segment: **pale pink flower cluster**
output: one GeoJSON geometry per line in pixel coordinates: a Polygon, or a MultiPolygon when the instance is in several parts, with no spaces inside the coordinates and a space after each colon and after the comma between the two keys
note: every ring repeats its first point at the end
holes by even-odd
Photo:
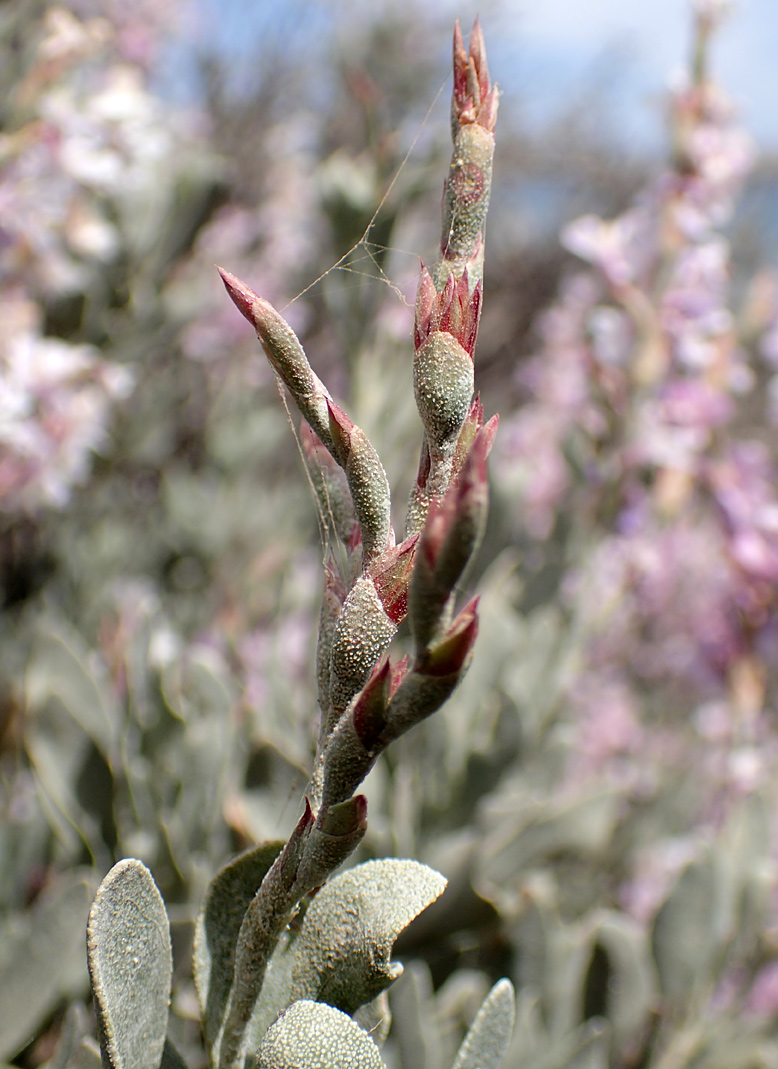
{"type": "MultiPolygon", "coordinates": [[[[150,200],[161,181],[177,143],[175,125],[145,84],[145,75],[139,67],[116,61],[114,31],[104,18],[81,22],[64,8],[52,7],[44,18],[45,31],[34,62],[16,97],[21,113],[29,117],[20,127],[0,137],[0,274],[28,284],[34,293],[44,295],[82,292],[101,265],[112,261],[134,231],[144,232],[144,224],[134,217],[140,199],[150,200]]],[[[158,226],[151,210],[149,223],[158,226]]]]}
{"type": "MultiPolygon", "coordinates": [[[[566,563],[559,590],[573,626],[582,637],[583,669],[570,683],[567,705],[573,728],[566,791],[602,776],[641,802],[682,779],[689,785],[687,825],[695,830],[688,845],[660,839],[635,865],[634,876],[624,888],[624,906],[643,922],[651,919],[676,875],[693,854],[693,841],[722,825],[734,799],[771,786],[769,768],[778,748],[771,721],[778,706],[774,669],[778,645],[778,470],[767,442],[754,439],[755,428],[738,417],[755,380],[731,310],[729,244],[721,234],[755,154],[721,91],[698,72],[697,81],[678,90],[672,100],[673,164],[614,221],[586,215],[564,229],[561,240],[590,266],[569,275],[554,306],[540,318],[540,350],[518,374],[529,400],[513,419],[504,422],[495,450],[500,485],[518,497],[518,532],[532,546],[527,561],[566,563]]],[[[722,4],[697,3],[703,39],[722,13],[722,4]]],[[[768,973],[753,996],[756,1004],[772,1004],[773,974],[768,973]]],[[[778,328],[762,345],[770,364],[778,328]]]]}
{"type": "Polygon", "coordinates": [[[82,18],[70,7],[53,5],[44,12],[33,60],[9,103],[12,118],[0,140],[0,276],[3,286],[0,356],[0,498],[4,510],[66,505],[72,488],[88,476],[91,454],[107,446],[111,404],[128,396],[134,378],[128,370],[100,358],[94,348],[44,335],[45,307],[65,298],[75,300],[92,290],[107,267],[123,254],[140,255],[155,241],[168,206],[165,197],[171,178],[170,161],[188,134],[148,88],[148,76],[137,54],[149,49],[127,45],[126,34],[146,23],[143,33],[158,34],[158,23],[172,17],[172,5],[138,2],[117,6],[118,22],[106,7],[84,1],[82,18]]]}
{"type": "Polygon", "coordinates": [[[102,450],[109,442],[107,429],[112,403],[126,397],[134,385],[131,371],[100,359],[96,350],[88,345],[70,345],[59,339],[40,335],[37,306],[28,300],[0,299],[0,511],[33,510],[41,506],[63,507],[69,500],[73,486],[83,482],[89,472],[92,452],[102,450]]]}

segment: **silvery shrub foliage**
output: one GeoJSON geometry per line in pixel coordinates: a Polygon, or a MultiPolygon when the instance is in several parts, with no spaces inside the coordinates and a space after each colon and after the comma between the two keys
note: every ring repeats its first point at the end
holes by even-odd
{"type": "MultiPolygon", "coordinates": [[[[403,200],[393,190],[401,160],[391,127],[380,137],[381,91],[366,73],[347,72],[366,136],[353,150],[317,139],[305,114],[285,106],[278,66],[252,106],[228,103],[263,166],[230,162],[224,104],[212,86],[211,116],[170,106],[154,88],[167,40],[193,15],[177,2],[82,0],[62,7],[40,1],[2,11],[0,166],[0,643],[0,902],[0,1060],[22,1067],[345,1066],[405,1069],[772,1066],[778,1064],[774,756],[778,507],[775,448],[778,284],[771,271],[738,272],[727,230],[757,152],[712,73],[711,49],[725,12],[721,0],[693,0],[693,60],[669,101],[669,161],[613,219],[588,214],[565,225],[560,240],[570,254],[552,303],[536,315],[532,352],[501,369],[499,434],[474,388],[497,100],[479,27],[454,37],[453,152],[445,181],[439,254],[418,280],[413,313],[382,286],[430,214],[430,181],[409,160],[403,200]],[[404,511],[389,488],[411,486],[404,511]],[[314,290],[276,310],[320,274],[314,290]]],[[[398,50],[414,62],[427,32],[416,13],[407,30],[375,19],[374,69],[398,50]]],[[[502,334],[514,309],[502,299],[502,334]]]]}

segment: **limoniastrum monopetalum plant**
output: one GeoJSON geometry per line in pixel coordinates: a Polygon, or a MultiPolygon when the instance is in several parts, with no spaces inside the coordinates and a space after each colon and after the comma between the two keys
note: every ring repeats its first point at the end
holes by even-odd
{"type": "MultiPolygon", "coordinates": [[[[370,1069],[384,1064],[378,1047],[389,1028],[385,991],[403,970],[390,956],[396,936],[446,887],[444,877],[414,860],[372,860],[333,876],[362,840],[367,826],[367,801],[357,790],[385,747],[439,709],[468,669],[478,627],[477,598],[456,612],[457,587],[479,543],[487,509],[487,462],[498,419],[485,420],[474,390],[474,350],[481,307],[485,221],[489,198],[498,94],[489,77],[481,29],[476,22],[466,50],[458,24],[454,33],[453,152],[444,192],[440,256],[431,270],[422,267],[414,323],[413,389],[423,429],[421,455],[401,542],[392,530],[390,486],[376,449],[319,380],[293,330],[271,305],[237,277],[220,269],[228,294],[255,329],[268,359],[303,417],[302,446],[321,508],[327,547],[317,657],[320,726],[316,751],[300,817],[287,841],[262,843],[229,862],[211,882],[194,931],[194,970],[203,1034],[213,1069],[298,1069],[337,1066],[370,1069]],[[389,646],[407,616],[413,651],[400,661],[391,659],[389,646]]],[[[88,923],[88,957],[104,1062],[116,1069],[155,1069],[184,1063],[166,1034],[172,970],[168,915],[151,874],[139,860],[125,859],[112,868],[97,893],[88,923]]],[[[513,986],[503,979],[488,995],[454,1061],[454,1069],[497,1069],[511,1035],[514,1010],[513,986]]]]}

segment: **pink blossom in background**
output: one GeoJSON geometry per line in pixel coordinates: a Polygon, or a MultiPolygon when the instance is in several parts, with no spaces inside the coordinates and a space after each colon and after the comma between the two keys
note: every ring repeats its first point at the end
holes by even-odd
{"type": "Polygon", "coordinates": [[[101,451],[108,443],[108,422],[112,403],[127,397],[133,388],[134,376],[130,370],[101,360],[94,347],[83,345],[71,345],[59,339],[40,336],[37,307],[31,302],[22,299],[0,301],[0,428],[0,506],[8,511],[49,506],[61,508],[67,504],[73,487],[88,476],[92,453],[101,451]]]}
{"type": "Polygon", "coordinates": [[[778,1014],[778,961],[772,961],[761,969],[754,980],[746,1000],[744,1009],[747,1013],[768,1015],[772,1017],[778,1014]]]}

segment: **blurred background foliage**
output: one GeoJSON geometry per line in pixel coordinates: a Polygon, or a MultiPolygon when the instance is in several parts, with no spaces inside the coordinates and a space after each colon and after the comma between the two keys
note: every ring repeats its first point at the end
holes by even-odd
{"type": "MultiPolygon", "coordinates": [[[[415,5],[290,4],[255,24],[250,65],[200,42],[187,99],[171,94],[187,20],[198,17],[182,0],[77,0],[66,6],[30,0],[0,5],[0,871],[0,1059],[19,1066],[62,1065],[88,1015],[65,1008],[87,997],[82,931],[94,886],[118,857],[138,856],[152,869],[172,916],[175,960],[174,1021],[191,1066],[201,1064],[190,963],[192,925],[208,880],[233,851],[291,830],[317,733],[313,663],[323,557],[315,511],[288,411],[255,340],[218,285],[218,261],[284,310],[322,378],[378,447],[400,503],[411,485],[421,436],[410,390],[410,335],[419,257],[435,258],[438,195],[449,156],[445,83],[452,11],[415,5]],[[297,57],[281,47],[286,20],[311,19],[297,57]],[[332,27],[323,57],[317,19],[332,27]]],[[[476,378],[488,415],[501,411],[490,525],[473,582],[481,590],[481,634],[472,671],[449,705],[378,764],[367,783],[371,824],[360,855],[418,857],[449,877],[449,891],[402,936],[399,956],[410,964],[392,996],[395,1027],[384,1056],[403,1069],[446,1066],[491,981],[511,975],[520,995],[510,1067],[778,1067],[778,914],[776,910],[775,666],[778,529],[774,458],[778,293],[765,240],[775,208],[775,160],[757,161],[722,101],[679,94],[671,108],[665,161],[616,141],[596,85],[541,131],[502,109],[476,378]],[[665,354],[647,373],[633,371],[647,352],[665,354]]]]}

